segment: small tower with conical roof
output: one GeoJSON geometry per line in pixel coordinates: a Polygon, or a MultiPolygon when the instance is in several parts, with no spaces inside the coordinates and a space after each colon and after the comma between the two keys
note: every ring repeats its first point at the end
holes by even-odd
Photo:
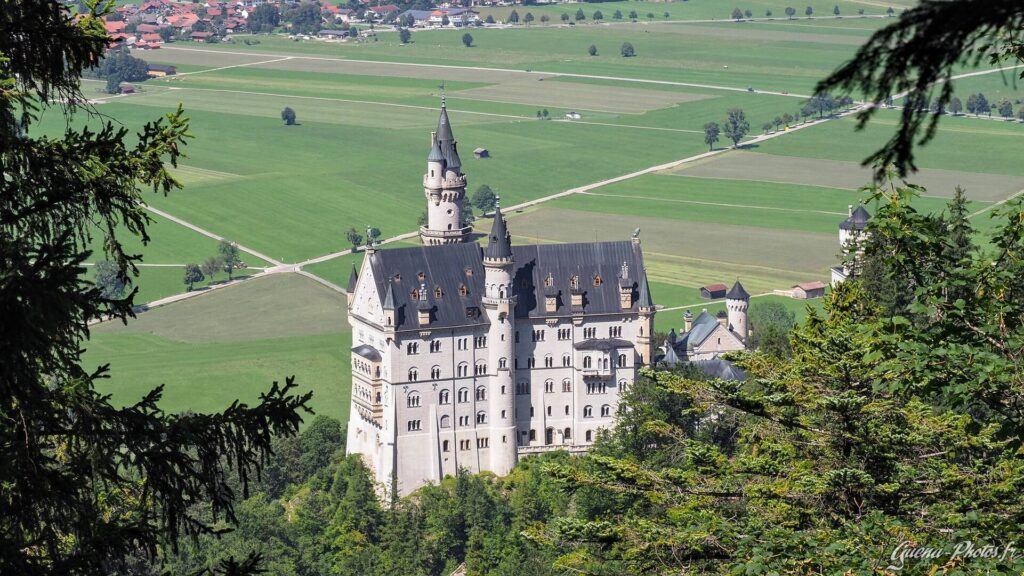
{"type": "Polygon", "coordinates": [[[843,262],[838,266],[832,268],[832,283],[837,284],[846,280],[849,276],[857,274],[857,262],[863,254],[863,245],[867,235],[866,228],[872,215],[862,205],[858,205],[855,210],[851,204],[848,208],[848,218],[841,222],[839,226],[839,240],[843,262]]]}
{"type": "Polygon", "coordinates": [[[464,242],[471,231],[471,226],[462,226],[462,203],[465,197],[466,178],[461,169],[461,163],[444,100],[442,100],[441,111],[436,132],[431,133],[431,148],[427,158],[427,170],[423,178],[425,196],[427,200],[427,222],[419,229],[423,244],[432,245],[464,242]]]}
{"type": "Polygon", "coordinates": [[[750,296],[739,281],[738,279],[726,295],[727,318],[730,330],[734,332],[746,345],[748,336],[748,327],[747,314],[750,296]]]}
{"type": "Polygon", "coordinates": [[[514,375],[512,370],[514,365],[515,296],[513,292],[512,276],[514,261],[507,225],[501,212],[499,199],[487,245],[483,250],[483,265],[485,270],[484,291],[481,301],[489,322],[487,342],[489,352],[488,371],[490,376],[489,405],[491,417],[490,426],[490,470],[499,475],[505,475],[514,467],[517,457],[514,375]]]}

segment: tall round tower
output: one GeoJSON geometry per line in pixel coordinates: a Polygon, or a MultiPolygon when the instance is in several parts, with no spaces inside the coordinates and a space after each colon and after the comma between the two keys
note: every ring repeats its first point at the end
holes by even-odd
{"type": "Polygon", "coordinates": [[[437,130],[431,134],[431,149],[427,158],[427,170],[423,178],[424,190],[427,201],[427,222],[420,229],[421,238],[424,244],[431,245],[457,243],[465,241],[471,231],[471,226],[462,226],[462,203],[465,197],[466,178],[461,169],[461,162],[444,101],[443,100],[437,130]]]}
{"type": "Polygon", "coordinates": [[[747,314],[750,296],[738,280],[726,294],[726,303],[729,327],[745,344],[748,337],[748,331],[747,314]]]}
{"type": "Polygon", "coordinates": [[[499,206],[496,210],[488,244],[483,250],[483,263],[485,270],[484,291],[482,303],[489,322],[488,341],[490,376],[489,404],[490,420],[490,470],[499,475],[505,475],[514,467],[517,457],[514,374],[514,311],[516,299],[513,293],[512,275],[514,262],[509,234],[499,206]]]}

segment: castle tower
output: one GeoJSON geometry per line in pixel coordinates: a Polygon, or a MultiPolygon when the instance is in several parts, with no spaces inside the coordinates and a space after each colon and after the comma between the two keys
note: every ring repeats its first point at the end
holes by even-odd
{"type": "Polygon", "coordinates": [[[640,363],[648,366],[653,365],[655,350],[654,332],[655,328],[654,322],[656,309],[652,299],[645,269],[641,274],[639,288],[639,294],[637,303],[639,316],[638,318],[639,326],[636,339],[636,349],[641,354],[640,363]]]}
{"type": "Polygon", "coordinates": [[[443,100],[437,130],[431,134],[431,149],[427,158],[427,170],[423,179],[425,195],[427,199],[427,223],[419,229],[423,244],[432,245],[464,242],[471,231],[471,226],[462,227],[462,203],[465,196],[466,178],[461,169],[461,162],[444,101],[443,100]]]}
{"type": "Polygon", "coordinates": [[[839,224],[839,241],[844,262],[839,266],[832,268],[832,281],[835,285],[843,281],[848,277],[857,274],[856,266],[850,267],[851,261],[860,259],[858,257],[863,255],[863,242],[866,236],[865,230],[871,217],[870,213],[861,205],[855,208],[851,204],[848,208],[848,218],[839,224]]]}
{"type": "Polygon", "coordinates": [[[485,270],[484,293],[481,300],[490,325],[487,337],[489,354],[488,362],[491,386],[488,392],[491,436],[489,441],[490,455],[490,470],[502,477],[514,467],[517,457],[514,378],[512,370],[514,354],[514,311],[516,299],[513,293],[512,272],[514,263],[510,239],[505,220],[498,205],[495,212],[487,247],[483,249],[483,263],[485,270]]]}
{"type": "Polygon", "coordinates": [[[746,344],[748,336],[748,331],[747,314],[750,296],[738,280],[726,294],[726,303],[729,328],[746,344]]]}

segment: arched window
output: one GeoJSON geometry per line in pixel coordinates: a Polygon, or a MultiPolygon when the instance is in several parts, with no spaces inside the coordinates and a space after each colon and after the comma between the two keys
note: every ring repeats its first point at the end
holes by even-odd
{"type": "Polygon", "coordinates": [[[476,418],[476,423],[479,424],[485,424],[486,422],[486,413],[482,411],[481,411],[477,413],[476,418]]]}
{"type": "Polygon", "coordinates": [[[462,361],[457,367],[457,377],[464,377],[468,375],[468,364],[462,361]]]}
{"type": "Polygon", "coordinates": [[[475,398],[478,401],[482,401],[486,400],[486,388],[483,386],[476,387],[475,398]]]}
{"type": "Polygon", "coordinates": [[[553,380],[548,379],[550,380],[545,381],[545,392],[548,393],[553,393],[554,391],[554,384],[553,380]]]}
{"type": "Polygon", "coordinates": [[[567,367],[571,366],[572,360],[571,361],[571,356],[568,354],[564,354],[562,358],[562,363],[563,367],[567,367]]]}
{"type": "Polygon", "coordinates": [[[554,432],[553,428],[549,427],[545,431],[545,445],[549,445],[553,444],[554,436],[554,432]]]}
{"type": "Polygon", "coordinates": [[[601,408],[601,415],[602,417],[606,417],[610,416],[611,412],[611,409],[609,405],[603,405],[601,408]]]}
{"type": "Polygon", "coordinates": [[[620,394],[626,391],[627,386],[627,382],[625,379],[621,379],[620,381],[619,379],[618,385],[620,389],[620,394]]]}
{"type": "Polygon", "coordinates": [[[627,358],[625,354],[620,354],[618,357],[618,366],[621,367],[625,367],[627,364],[627,358]]]}
{"type": "Polygon", "coordinates": [[[408,374],[408,380],[410,381],[414,381],[418,380],[418,372],[416,368],[410,368],[408,374]]]}
{"type": "Polygon", "coordinates": [[[564,429],[563,434],[563,439],[566,440],[570,440],[571,438],[571,428],[566,428],[564,429]]]}
{"type": "Polygon", "coordinates": [[[440,428],[450,428],[451,426],[451,420],[449,416],[447,415],[443,415],[440,419],[440,425],[439,423],[440,428]]]}
{"type": "Polygon", "coordinates": [[[564,379],[562,382],[562,392],[570,392],[572,391],[572,387],[571,382],[569,379],[564,379]]]}
{"type": "Polygon", "coordinates": [[[421,404],[421,399],[420,394],[416,392],[411,392],[407,397],[407,407],[419,407],[421,404]]]}
{"type": "Polygon", "coordinates": [[[482,362],[478,362],[475,366],[475,375],[487,375],[487,367],[486,363],[482,362]]]}
{"type": "Polygon", "coordinates": [[[503,357],[499,359],[499,368],[502,369],[506,369],[507,367],[507,358],[503,357]]]}
{"type": "Polygon", "coordinates": [[[431,379],[435,379],[435,380],[440,378],[440,368],[439,366],[435,366],[431,368],[431,379]]]}
{"type": "Polygon", "coordinates": [[[583,360],[583,368],[588,369],[592,367],[592,360],[590,356],[585,356],[583,360]]]}
{"type": "Polygon", "coordinates": [[[450,443],[447,439],[442,442],[442,451],[445,452],[449,452],[450,450],[450,443]]]}
{"type": "Polygon", "coordinates": [[[552,355],[546,355],[544,359],[544,366],[547,367],[553,367],[553,359],[552,355]]]}
{"type": "Polygon", "coordinates": [[[587,418],[592,417],[592,406],[588,405],[584,407],[584,417],[587,418]]]}
{"type": "Polygon", "coordinates": [[[445,405],[450,403],[450,394],[448,389],[442,389],[439,394],[439,404],[445,405]]]}
{"type": "Polygon", "coordinates": [[[585,436],[586,442],[592,442],[592,431],[588,430],[587,429],[585,436]]]}
{"type": "Polygon", "coordinates": [[[458,392],[458,402],[463,403],[468,402],[469,394],[467,388],[461,388],[458,392]]]}

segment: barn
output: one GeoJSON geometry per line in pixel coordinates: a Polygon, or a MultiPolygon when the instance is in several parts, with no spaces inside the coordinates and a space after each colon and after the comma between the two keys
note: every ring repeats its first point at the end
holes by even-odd
{"type": "Polygon", "coordinates": [[[701,287],[700,292],[702,298],[709,299],[717,299],[725,297],[728,287],[724,284],[719,283],[717,284],[712,284],[701,287]]]}

